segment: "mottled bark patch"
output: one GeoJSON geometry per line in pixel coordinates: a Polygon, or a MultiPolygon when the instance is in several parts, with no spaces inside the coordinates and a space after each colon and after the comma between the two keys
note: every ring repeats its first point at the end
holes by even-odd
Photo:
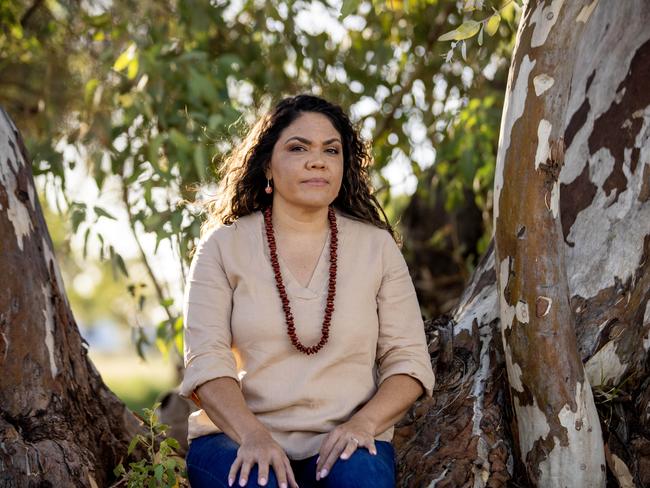
{"type": "Polygon", "coordinates": [[[570,146],[576,134],[584,125],[587,119],[591,106],[588,98],[586,97],[581,105],[571,117],[566,129],[564,137],[567,149],[570,146]]]}
{"type": "Polygon", "coordinates": [[[616,91],[619,96],[615,99],[609,109],[595,120],[593,130],[588,138],[589,150],[592,155],[602,148],[607,148],[614,158],[614,168],[603,184],[603,189],[608,196],[615,191],[611,204],[616,202],[619,196],[627,187],[627,178],[623,170],[623,165],[625,161],[625,150],[634,147],[636,137],[643,124],[643,118],[630,116],[636,111],[645,109],[650,103],[650,90],[647,83],[650,78],[650,40],[639,47],[633,57],[625,79],[619,85],[616,91]]]}
{"type": "Polygon", "coordinates": [[[581,174],[569,184],[560,184],[560,212],[563,235],[565,242],[572,247],[576,244],[567,240],[569,234],[578,214],[584,209],[590,206],[597,192],[597,186],[592,183],[589,176],[589,165],[585,164],[581,174]]]}

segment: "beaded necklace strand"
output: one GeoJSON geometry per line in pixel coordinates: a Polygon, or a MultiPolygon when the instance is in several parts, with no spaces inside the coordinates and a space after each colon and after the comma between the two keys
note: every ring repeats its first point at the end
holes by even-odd
{"type": "Polygon", "coordinates": [[[328,293],[323,322],[320,341],[315,345],[307,347],[301,343],[296,334],[294,319],[291,310],[290,304],[282,278],[279,264],[272,220],[272,207],[268,206],[264,211],[266,235],[270,252],[271,262],[275,277],[276,285],[281,300],[287,326],[287,332],[294,347],[299,351],[308,355],[317,353],[327,343],[329,336],[329,330],[332,314],[334,310],[334,300],[336,292],[336,285],[338,232],[335,213],[332,207],[328,207],[328,217],[330,229],[330,260],[328,293]]]}

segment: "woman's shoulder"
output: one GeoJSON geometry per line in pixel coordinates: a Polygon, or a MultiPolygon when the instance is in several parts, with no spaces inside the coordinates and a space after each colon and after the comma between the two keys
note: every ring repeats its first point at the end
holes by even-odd
{"type": "Polygon", "coordinates": [[[251,232],[259,222],[261,215],[260,210],[253,213],[240,217],[235,221],[229,224],[217,224],[205,230],[200,239],[202,241],[212,245],[223,246],[234,245],[241,246],[242,242],[248,240],[251,232]]]}
{"type": "Polygon", "coordinates": [[[337,213],[346,229],[348,233],[358,239],[368,240],[373,242],[376,244],[381,244],[388,240],[393,240],[393,238],[389,231],[385,229],[363,220],[337,209],[337,213]]]}

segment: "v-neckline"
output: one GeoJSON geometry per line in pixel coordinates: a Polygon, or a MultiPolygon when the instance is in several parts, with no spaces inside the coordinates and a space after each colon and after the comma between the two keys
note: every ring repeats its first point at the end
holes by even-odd
{"type": "Polygon", "coordinates": [[[310,278],[306,286],[303,286],[292,272],[287,263],[278,251],[278,259],[281,265],[286,271],[286,273],[282,273],[284,279],[286,274],[288,279],[293,281],[297,287],[306,290],[312,291],[313,293],[317,293],[319,287],[317,282],[315,283],[317,277],[320,273],[322,264],[326,253],[325,250],[329,249],[329,245],[331,233],[331,230],[328,228],[327,234],[323,244],[317,261],[310,278]]]}
{"type": "MultiPolygon", "coordinates": [[[[328,267],[329,246],[331,237],[331,229],[328,228],[328,232],[319,257],[307,287],[302,286],[293,274],[279,253],[277,253],[282,278],[287,288],[291,295],[304,299],[318,299],[327,287],[327,283],[323,283],[323,275],[327,271],[328,267]]],[[[268,248],[263,212],[260,212],[260,227],[263,248],[265,257],[270,260],[270,252],[268,248]]],[[[341,220],[335,209],[338,231],[339,250],[341,247],[341,220]]]]}

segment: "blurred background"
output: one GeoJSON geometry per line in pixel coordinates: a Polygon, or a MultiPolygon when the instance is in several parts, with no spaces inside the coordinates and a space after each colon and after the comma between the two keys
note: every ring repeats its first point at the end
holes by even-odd
{"type": "Polygon", "coordinates": [[[251,121],[283,97],[308,91],[341,104],[372,144],[375,163],[371,173],[376,194],[400,233],[425,319],[436,318],[452,309],[492,235],[492,187],[502,105],[520,6],[512,0],[308,1],[136,0],[0,0],[0,103],[19,127],[31,157],[35,180],[75,318],[93,359],[108,386],[133,410],[149,407],[161,393],[178,385],[182,371],[182,299],[186,274],[203,219],[191,203],[215,192],[216,168],[251,121]]]}

